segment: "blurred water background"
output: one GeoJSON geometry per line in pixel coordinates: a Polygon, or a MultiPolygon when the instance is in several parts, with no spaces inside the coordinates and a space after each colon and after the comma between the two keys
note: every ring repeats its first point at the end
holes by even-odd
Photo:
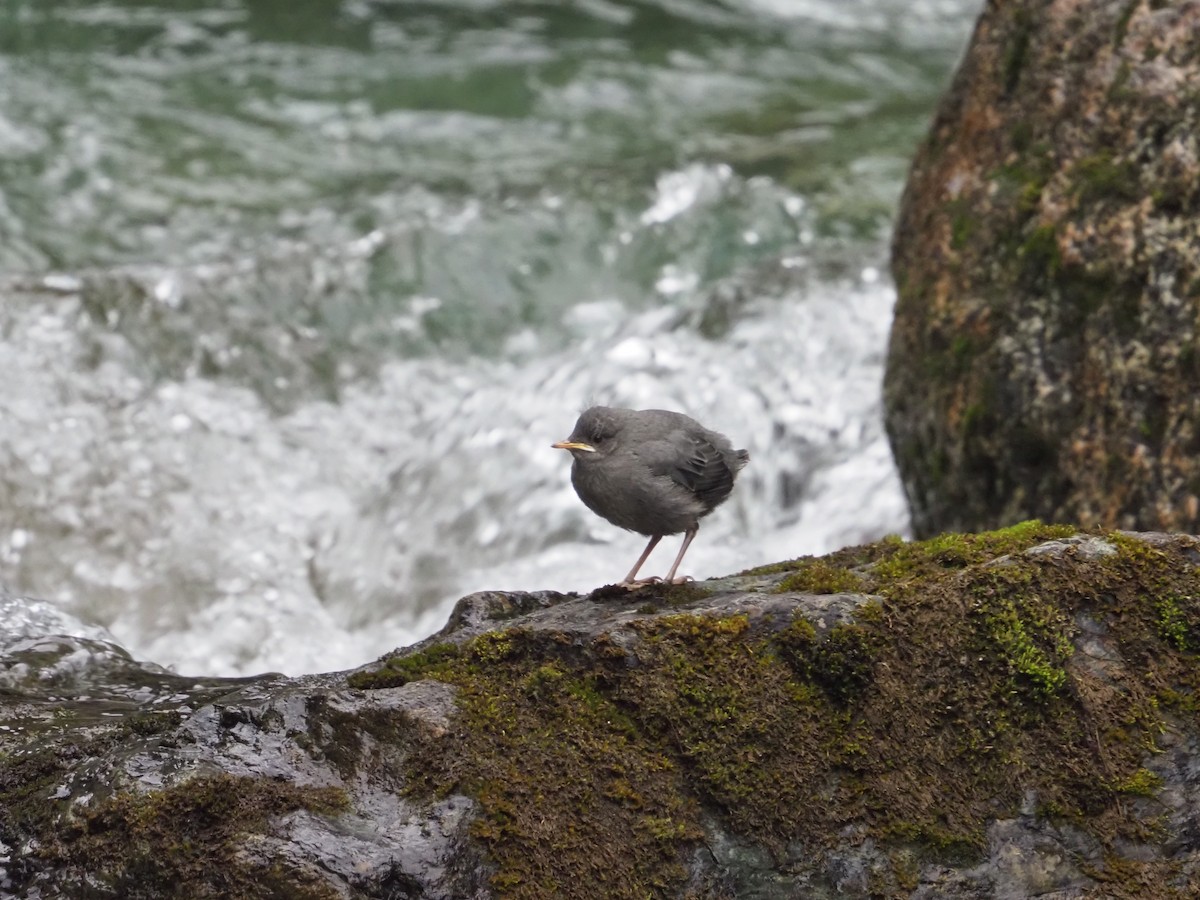
{"type": "MultiPolygon", "coordinates": [[[[705,522],[683,568],[699,578],[906,531],[908,517],[881,425],[879,384],[894,292],[886,270],[890,224],[910,158],[968,37],[980,0],[424,0],[0,0],[0,585],[0,685],[57,678],[123,653],[192,674],[297,673],[353,666],[441,627],[455,598],[482,588],[586,590],[623,576],[644,543],[590,515],[569,488],[569,456],[548,446],[565,435],[588,403],[681,409],[726,433],[753,456],[732,499],[705,522]]],[[[666,539],[644,572],[663,574],[679,543],[666,539]]]]}

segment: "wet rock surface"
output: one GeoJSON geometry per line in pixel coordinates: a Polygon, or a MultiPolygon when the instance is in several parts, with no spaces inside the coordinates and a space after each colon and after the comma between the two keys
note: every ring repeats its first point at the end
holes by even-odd
{"type": "Polygon", "coordinates": [[[134,690],[113,689],[93,702],[34,692],[31,681],[0,694],[0,895],[7,897],[846,897],[1184,896],[1200,875],[1200,734],[1195,690],[1200,680],[1200,578],[1194,537],[1075,531],[1031,523],[1003,531],[909,544],[895,539],[698,584],[577,595],[481,593],[464,598],[441,634],[353,672],[219,682],[155,672],[134,690]]]}
{"type": "Polygon", "coordinates": [[[1200,526],[1200,371],[1196,351],[1200,288],[1200,3],[1139,0],[1018,0],[987,5],[954,82],[912,167],[894,235],[893,267],[898,293],[885,385],[886,424],[919,535],[997,527],[1029,517],[1116,527],[1195,532],[1200,526]]]}

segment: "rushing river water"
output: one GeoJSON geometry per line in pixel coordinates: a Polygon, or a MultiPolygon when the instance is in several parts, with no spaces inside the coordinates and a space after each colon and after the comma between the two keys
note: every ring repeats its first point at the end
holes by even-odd
{"type": "MultiPolygon", "coordinates": [[[[440,627],[454,599],[477,588],[583,590],[621,577],[644,543],[590,515],[570,490],[568,455],[551,449],[588,403],[678,408],[725,432],[753,457],[732,499],[705,522],[684,567],[698,578],[907,530],[906,510],[880,423],[880,376],[894,293],[887,274],[886,240],[909,160],[969,34],[979,0],[582,0],[578,2],[222,0],[0,0],[0,580],[10,593],[0,625],[0,688],[72,673],[124,648],[138,658],[200,675],[347,668],[440,627]]],[[[644,571],[662,574],[678,545],[666,539],[644,571]]]]}

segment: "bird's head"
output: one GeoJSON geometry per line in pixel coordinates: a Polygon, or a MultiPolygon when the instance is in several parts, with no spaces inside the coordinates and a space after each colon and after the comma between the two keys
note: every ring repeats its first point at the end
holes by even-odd
{"type": "Polygon", "coordinates": [[[592,407],[580,415],[571,434],[566,440],[555,443],[551,447],[570,451],[575,460],[585,462],[605,456],[613,449],[622,424],[618,411],[605,407],[592,407]]]}

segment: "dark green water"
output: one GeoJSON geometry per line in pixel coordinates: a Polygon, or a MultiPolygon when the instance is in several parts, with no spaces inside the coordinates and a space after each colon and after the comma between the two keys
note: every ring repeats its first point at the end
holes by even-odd
{"type": "Polygon", "coordinates": [[[907,527],[879,421],[878,383],[892,297],[884,248],[909,159],[968,36],[978,2],[907,3],[896,0],[713,2],[63,2],[0,0],[0,379],[13,388],[0,397],[0,581],[108,628],[137,655],[214,674],[345,666],[439,626],[453,597],[477,587],[581,588],[620,575],[640,543],[589,517],[569,490],[566,461],[550,449],[588,400],[681,408],[728,432],[755,457],[732,501],[710,520],[688,559],[699,577],[907,527]]]}

